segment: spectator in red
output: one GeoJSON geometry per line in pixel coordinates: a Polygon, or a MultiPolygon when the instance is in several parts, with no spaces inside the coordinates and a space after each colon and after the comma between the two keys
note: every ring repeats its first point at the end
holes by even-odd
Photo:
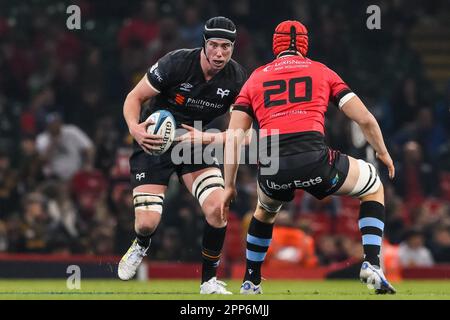
{"type": "Polygon", "coordinates": [[[121,49],[128,47],[133,43],[139,42],[145,46],[149,45],[157,36],[159,34],[160,30],[158,22],[158,2],[155,0],[144,0],[138,14],[133,18],[125,22],[118,34],[118,44],[121,49]]]}
{"type": "Polygon", "coordinates": [[[95,215],[97,207],[100,201],[104,200],[104,196],[107,189],[107,182],[100,171],[96,169],[85,169],[77,172],[73,177],[71,183],[71,193],[75,201],[78,205],[79,213],[84,220],[90,220],[95,215]]]}

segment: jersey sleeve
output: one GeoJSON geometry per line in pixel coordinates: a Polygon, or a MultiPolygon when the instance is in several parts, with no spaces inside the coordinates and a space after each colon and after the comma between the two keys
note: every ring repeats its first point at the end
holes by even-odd
{"type": "Polygon", "coordinates": [[[172,71],[175,67],[173,62],[171,58],[170,52],[163,57],[158,60],[155,64],[150,67],[146,74],[148,84],[152,87],[155,91],[160,92],[169,86],[169,82],[173,78],[171,75],[172,71]]]}
{"type": "Polygon", "coordinates": [[[249,85],[250,79],[246,81],[242,87],[240,92],[237,97],[234,104],[231,107],[231,112],[236,111],[242,111],[254,118],[254,115],[252,107],[252,103],[250,95],[249,85]]]}
{"type": "Polygon", "coordinates": [[[328,72],[328,80],[330,87],[330,100],[337,106],[341,109],[344,104],[351,99],[355,95],[349,87],[341,78],[338,74],[331,70],[332,69],[327,68],[328,72]]]}

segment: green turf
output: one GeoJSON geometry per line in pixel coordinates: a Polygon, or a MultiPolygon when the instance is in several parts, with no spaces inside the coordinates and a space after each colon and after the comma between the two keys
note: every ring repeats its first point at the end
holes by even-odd
{"type": "Polygon", "coordinates": [[[67,289],[65,280],[0,280],[0,299],[141,299],[176,300],[191,299],[195,300],[218,299],[253,299],[258,300],[271,299],[276,300],[280,299],[311,300],[340,299],[349,300],[366,300],[429,299],[434,300],[441,299],[450,300],[450,280],[428,281],[403,281],[394,285],[398,291],[396,295],[388,295],[382,296],[373,294],[363,285],[357,281],[298,281],[294,280],[284,281],[267,280],[263,282],[264,295],[256,296],[242,296],[238,294],[240,282],[236,281],[228,281],[228,288],[235,294],[231,296],[206,295],[198,295],[199,287],[198,280],[153,280],[145,282],[133,281],[124,282],[119,280],[81,280],[81,290],[71,290],[67,289]]]}

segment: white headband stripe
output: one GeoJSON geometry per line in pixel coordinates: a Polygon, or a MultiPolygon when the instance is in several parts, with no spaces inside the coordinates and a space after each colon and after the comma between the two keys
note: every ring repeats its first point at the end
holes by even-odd
{"type": "Polygon", "coordinates": [[[235,34],[236,32],[236,30],[232,31],[226,29],[218,28],[213,28],[209,29],[209,28],[205,26],[205,30],[209,32],[215,31],[219,31],[228,33],[235,34]]]}
{"type": "Polygon", "coordinates": [[[207,42],[211,40],[222,40],[230,42],[232,44],[234,44],[234,41],[229,40],[229,39],[217,37],[205,39],[207,38],[204,37],[205,42],[207,42]]]}

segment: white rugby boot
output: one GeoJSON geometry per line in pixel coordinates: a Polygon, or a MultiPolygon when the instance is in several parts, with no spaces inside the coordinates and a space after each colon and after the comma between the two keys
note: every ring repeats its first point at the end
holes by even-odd
{"type": "Polygon", "coordinates": [[[360,272],[360,280],[364,283],[366,283],[368,288],[372,290],[375,289],[375,294],[395,294],[396,292],[395,288],[388,282],[381,268],[380,267],[371,265],[368,261],[364,261],[361,267],[360,272]]]}
{"type": "Polygon", "coordinates": [[[214,277],[209,280],[205,282],[203,282],[200,286],[200,294],[223,294],[228,295],[233,293],[229,291],[224,287],[228,286],[223,281],[219,281],[216,277],[214,277]]]}
{"type": "Polygon", "coordinates": [[[119,263],[118,270],[118,275],[121,280],[129,280],[134,277],[136,273],[138,268],[146,254],[148,247],[146,248],[142,247],[138,244],[136,238],[126,253],[122,258],[119,263]]]}
{"type": "Polygon", "coordinates": [[[257,285],[253,284],[252,282],[247,280],[241,286],[240,290],[240,294],[248,295],[252,295],[261,294],[263,293],[262,289],[261,284],[257,285]]]}

